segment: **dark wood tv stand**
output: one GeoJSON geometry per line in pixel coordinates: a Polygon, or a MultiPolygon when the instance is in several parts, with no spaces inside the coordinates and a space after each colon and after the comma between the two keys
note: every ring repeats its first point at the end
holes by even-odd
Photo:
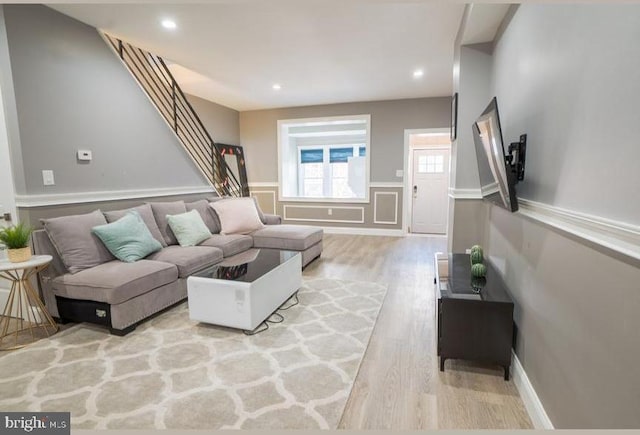
{"type": "Polygon", "coordinates": [[[504,380],[509,379],[513,338],[513,314],[514,304],[501,277],[487,259],[483,262],[487,267],[486,283],[481,289],[473,288],[471,282],[470,259],[468,254],[435,254],[435,278],[437,306],[437,348],[440,359],[440,371],[444,371],[444,367],[446,359],[464,359],[503,366],[504,370],[504,380]]]}

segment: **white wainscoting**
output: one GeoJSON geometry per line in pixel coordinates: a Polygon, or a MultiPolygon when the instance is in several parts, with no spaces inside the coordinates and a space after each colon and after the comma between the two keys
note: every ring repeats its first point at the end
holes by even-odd
{"type": "Polygon", "coordinates": [[[363,207],[335,206],[324,206],[320,205],[316,206],[304,205],[283,205],[283,220],[287,220],[311,222],[324,222],[347,223],[352,223],[361,224],[365,222],[364,218],[365,212],[363,207]],[[328,212],[326,217],[321,219],[315,218],[294,218],[288,217],[287,210],[293,208],[300,208],[323,209],[328,210],[333,209],[359,210],[362,217],[358,220],[348,220],[332,219],[328,212]]]}
{"type": "Polygon", "coordinates": [[[397,225],[398,221],[398,192],[396,191],[392,192],[376,191],[374,193],[374,201],[373,206],[374,214],[373,223],[378,224],[397,225]],[[389,195],[395,197],[394,214],[394,221],[384,221],[378,220],[377,216],[377,212],[378,198],[379,195],[389,195]]]}

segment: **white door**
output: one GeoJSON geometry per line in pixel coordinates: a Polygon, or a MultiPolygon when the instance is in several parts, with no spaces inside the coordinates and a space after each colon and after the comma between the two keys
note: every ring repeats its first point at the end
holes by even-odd
{"type": "Polygon", "coordinates": [[[412,219],[411,232],[416,233],[446,234],[447,226],[449,178],[449,149],[413,149],[412,188],[412,219]]]}

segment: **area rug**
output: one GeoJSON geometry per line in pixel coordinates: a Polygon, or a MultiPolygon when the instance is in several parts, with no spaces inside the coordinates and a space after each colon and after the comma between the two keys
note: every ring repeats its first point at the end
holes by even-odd
{"type": "Polygon", "coordinates": [[[139,326],[136,331],[124,337],[111,336],[105,330],[88,324],[76,325],[50,338],[0,357],[0,409],[4,411],[70,411],[72,428],[157,429],[298,429],[337,428],[386,293],[387,287],[382,284],[328,279],[306,279],[299,293],[299,304],[283,312],[284,321],[257,335],[247,336],[240,331],[198,323],[189,319],[186,302],[139,326]]]}

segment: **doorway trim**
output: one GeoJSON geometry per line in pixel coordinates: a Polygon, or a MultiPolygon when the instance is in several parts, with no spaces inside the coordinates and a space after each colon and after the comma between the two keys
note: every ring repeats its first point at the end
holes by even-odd
{"type": "MultiPolygon", "coordinates": [[[[411,178],[409,163],[411,147],[410,146],[410,136],[416,134],[446,134],[450,133],[450,128],[424,128],[422,129],[405,129],[404,132],[403,176],[403,186],[404,196],[403,194],[402,231],[403,235],[409,234],[410,219],[411,217],[409,212],[410,206],[410,200],[412,196],[412,192],[410,184],[411,178]]],[[[451,150],[451,144],[445,147],[441,147],[451,150]]],[[[449,161],[451,166],[451,151],[450,156],[449,161]]],[[[449,176],[451,176],[451,172],[449,167],[449,176]]],[[[451,179],[449,179],[449,184],[451,184],[451,179]]],[[[449,197],[447,201],[451,201],[449,197]]]]}

